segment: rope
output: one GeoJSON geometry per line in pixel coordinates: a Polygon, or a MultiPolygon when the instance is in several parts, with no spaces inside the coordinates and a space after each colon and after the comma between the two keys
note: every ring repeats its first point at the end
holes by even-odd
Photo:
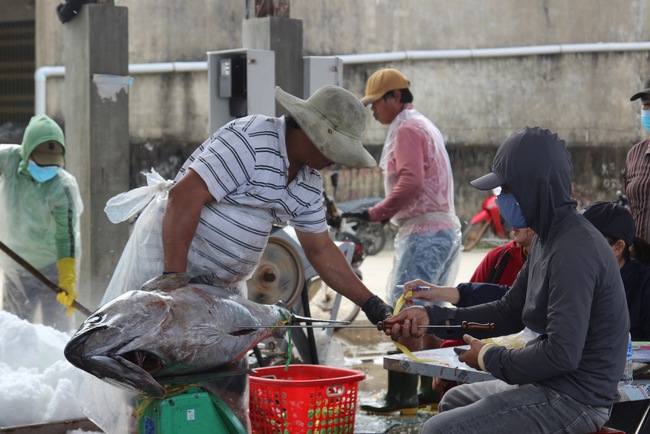
{"type": "MultiPolygon", "coordinates": [[[[438,359],[422,359],[416,356],[407,348],[403,345],[396,341],[392,341],[398,350],[407,355],[410,359],[414,361],[428,363],[432,362],[447,365],[446,363],[442,362],[438,359]]],[[[397,315],[400,311],[405,303],[405,299],[412,297],[412,291],[410,291],[401,295],[396,304],[392,315],[397,315]]]]}
{"type": "MultiPolygon", "coordinates": [[[[165,398],[176,396],[186,392],[189,388],[193,386],[197,386],[199,384],[167,384],[163,386],[165,388],[166,392],[165,398]]],[[[153,398],[147,397],[141,399],[139,404],[137,408],[134,412],[132,416],[139,420],[143,415],[146,410],[153,402],[160,398],[153,398]]]]}

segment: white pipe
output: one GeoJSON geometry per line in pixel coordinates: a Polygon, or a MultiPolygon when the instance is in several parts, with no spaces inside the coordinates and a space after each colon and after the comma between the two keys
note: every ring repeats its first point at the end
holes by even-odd
{"type": "MultiPolygon", "coordinates": [[[[523,56],[575,53],[640,51],[650,51],[650,42],[633,42],[629,43],[604,43],[548,45],[498,48],[444,50],[417,50],[377,53],[341,55],[337,56],[346,64],[382,63],[409,60],[434,60],[472,58],[514,57],[523,56]]],[[[176,62],[141,64],[131,64],[128,69],[130,74],[142,74],[184,72],[207,71],[207,61],[196,61],[194,62],[176,62]]],[[[44,66],[37,69],[35,76],[35,114],[45,114],[46,90],[46,81],[49,76],[65,76],[65,66],[44,66]]]]}
{"type": "Polygon", "coordinates": [[[65,67],[61,66],[44,66],[37,69],[35,73],[35,115],[46,113],[45,112],[46,82],[48,77],[53,76],[63,76],[65,73],[65,67]]]}
{"type": "Polygon", "coordinates": [[[446,50],[417,50],[381,53],[343,55],[338,56],[344,64],[381,63],[385,62],[409,60],[430,60],[472,58],[514,57],[523,56],[573,53],[608,52],[641,51],[650,51],[650,42],[635,42],[633,43],[602,43],[580,44],[567,44],[532,46],[495,48],[446,50]]]}
{"type": "MultiPolygon", "coordinates": [[[[144,74],[161,73],[207,71],[207,61],[197,61],[195,62],[174,62],[160,63],[138,64],[130,64],[128,67],[129,74],[144,74]]],[[[61,76],[65,76],[65,66],[44,66],[37,69],[35,73],[35,114],[44,114],[46,109],[46,82],[48,77],[61,76]]]]}

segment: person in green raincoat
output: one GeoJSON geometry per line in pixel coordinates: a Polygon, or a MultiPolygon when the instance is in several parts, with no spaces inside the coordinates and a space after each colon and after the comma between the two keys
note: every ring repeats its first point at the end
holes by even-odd
{"type": "Polygon", "coordinates": [[[3,295],[2,299],[3,309],[33,323],[41,323],[67,332],[74,327],[71,315],[74,310],[71,306],[77,295],[76,288],[77,265],[80,253],[79,218],[83,207],[77,183],[74,177],[64,169],[65,155],[65,142],[63,132],[56,122],[44,114],[32,117],[25,131],[21,145],[0,144],[0,241],[6,245],[65,291],[57,294],[38,280],[20,265],[4,254],[0,254],[0,271],[4,274],[3,295]]]}

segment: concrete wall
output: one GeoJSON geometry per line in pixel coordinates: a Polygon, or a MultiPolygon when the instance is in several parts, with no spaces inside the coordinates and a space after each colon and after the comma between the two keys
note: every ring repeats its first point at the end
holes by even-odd
{"type": "MultiPolygon", "coordinates": [[[[466,181],[488,169],[495,147],[511,133],[526,125],[536,124],[554,129],[575,149],[573,156],[591,162],[583,168],[597,171],[586,175],[576,192],[592,191],[595,198],[613,198],[616,189],[603,187],[613,171],[619,179],[625,150],[644,135],[641,128],[638,103],[630,103],[629,96],[641,87],[650,70],[648,52],[569,54],[501,58],[412,61],[345,66],[344,86],[362,96],[366,78],[379,67],[393,66],[402,70],[411,80],[416,107],[435,122],[445,136],[455,170],[457,211],[466,219],[480,202],[481,194],[467,187],[466,181]],[[607,176],[601,174],[603,165],[609,167],[607,176]]],[[[303,20],[303,47],[305,55],[333,55],[415,50],[439,50],[585,43],[650,41],[650,3],[642,0],[469,0],[457,3],[446,0],[332,0],[324,1],[292,0],[290,17],[303,20]]],[[[121,0],[116,3],[129,8],[129,63],[205,60],[207,51],[242,47],[241,29],[246,7],[241,0],[193,0],[189,2],[150,0],[121,0]]],[[[131,142],[137,146],[170,146],[170,155],[178,156],[183,146],[191,148],[204,140],[208,122],[207,80],[204,72],[137,76],[129,94],[131,142]]],[[[62,26],[53,10],[60,0],[37,0],[37,65],[62,65],[62,26]]],[[[63,87],[59,78],[48,80],[47,113],[62,118],[63,87]]],[[[370,145],[381,145],[386,129],[370,119],[365,142],[370,145]]]]}

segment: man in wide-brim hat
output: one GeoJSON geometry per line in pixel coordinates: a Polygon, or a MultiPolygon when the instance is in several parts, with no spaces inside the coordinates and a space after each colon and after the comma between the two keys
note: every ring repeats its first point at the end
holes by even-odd
{"type": "MultiPolygon", "coordinates": [[[[294,227],[299,241],[310,263],[327,285],[360,306],[374,324],[392,315],[392,308],[371,292],[359,279],[342,253],[329,236],[322,200],[322,181],[318,171],[335,163],[351,167],[376,167],[375,159],[362,147],[361,139],[366,119],[366,109],[351,92],[336,86],[323,86],[305,101],[276,88],[276,99],[290,115],[279,117],[255,115],[233,120],[213,134],[194,152],[181,168],[171,189],[162,221],[162,237],[165,273],[187,273],[194,278],[210,284],[227,287],[243,295],[246,281],[254,272],[266,245],[273,225],[287,223],[294,227]]],[[[242,390],[246,387],[238,376],[234,388],[225,381],[219,382],[219,388],[230,390],[240,401],[233,406],[240,420],[247,424],[247,405],[241,405],[242,390]]]]}

